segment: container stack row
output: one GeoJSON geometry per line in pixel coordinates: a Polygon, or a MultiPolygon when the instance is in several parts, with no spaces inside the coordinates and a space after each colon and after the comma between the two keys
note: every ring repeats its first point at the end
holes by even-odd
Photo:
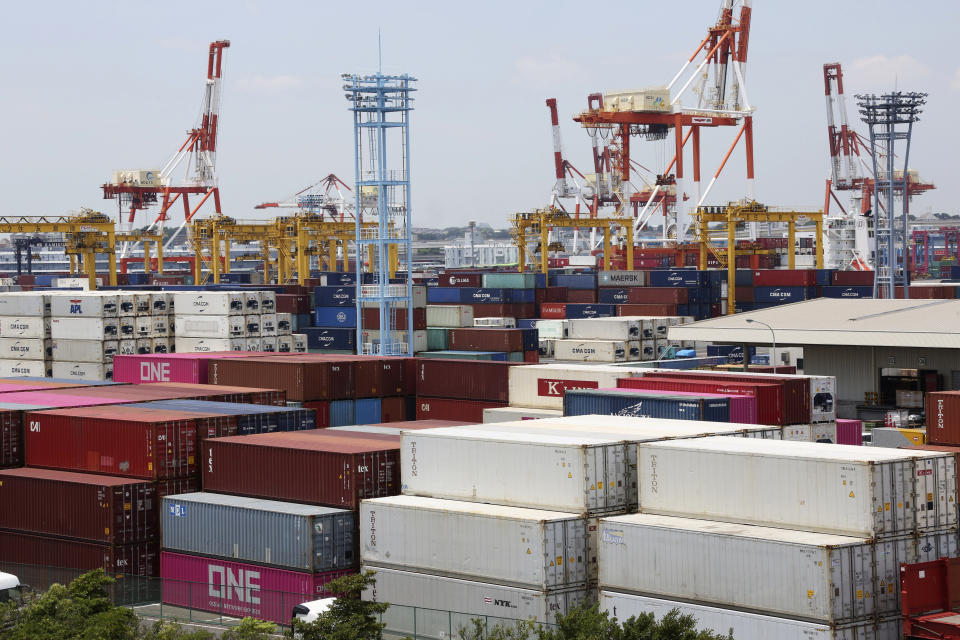
{"type": "Polygon", "coordinates": [[[175,321],[175,331],[179,351],[184,353],[197,352],[245,351],[290,353],[297,351],[290,316],[280,318],[276,311],[277,301],[275,291],[250,289],[246,291],[202,291],[180,292],[173,295],[176,310],[175,321]]]}

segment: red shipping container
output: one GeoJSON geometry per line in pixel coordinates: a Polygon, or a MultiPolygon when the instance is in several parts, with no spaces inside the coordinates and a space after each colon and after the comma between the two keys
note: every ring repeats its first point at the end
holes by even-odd
{"type": "Polygon", "coordinates": [[[151,415],[160,410],[167,417],[175,417],[185,420],[191,420],[196,424],[197,439],[234,436],[238,434],[238,416],[218,413],[214,411],[205,412],[200,410],[194,411],[155,407],[150,407],[139,404],[137,405],[109,405],[119,416],[125,411],[141,411],[151,415]]]}
{"type": "Polygon", "coordinates": [[[545,303],[555,302],[560,303],[567,301],[568,287],[547,287],[535,289],[535,302],[539,305],[545,303]]]}
{"type": "Polygon", "coordinates": [[[755,302],[755,292],[753,286],[735,286],[735,296],[736,302],[755,302]]]}
{"type": "MultiPolygon", "coordinates": [[[[285,391],[269,388],[259,388],[251,386],[235,386],[169,382],[152,384],[147,387],[148,391],[157,395],[157,399],[186,399],[190,398],[200,400],[268,405],[273,406],[286,406],[286,395],[285,391]]],[[[144,385],[132,385],[128,387],[130,396],[137,397],[144,385]]],[[[125,387],[109,387],[109,393],[115,388],[120,389],[125,387]]]]}
{"type": "Polygon", "coordinates": [[[303,408],[308,409],[313,409],[316,415],[315,422],[317,428],[329,427],[331,423],[330,414],[330,401],[309,401],[302,404],[303,408]]]}
{"type": "Polygon", "coordinates": [[[617,316],[650,316],[654,317],[677,316],[677,305],[667,304],[619,304],[617,307],[617,316]]]}
{"type": "Polygon", "coordinates": [[[680,287],[676,288],[662,287],[628,287],[628,304],[687,304],[689,297],[689,289],[680,287]]]}
{"type": "Polygon", "coordinates": [[[0,468],[17,467],[22,466],[24,462],[23,455],[23,411],[17,410],[0,410],[0,468]]]}
{"type": "Polygon", "coordinates": [[[471,304],[475,318],[490,317],[503,317],[526,318],[534,317],[536,306],[533,302],[528,304],[471,304]]]}
{"type": "Polygon", "coordinates": [[[276,304],[275,309],[276,313],[305,314],[310,312],[310,296],[304,294],[298,295],[285,293],[276,295],[276,304]]]}
{"type": "Polygon", "coordinates": [[[416,401],[416,420],[441,420],[464,421],[479,423],[483,423],[483,410],[487,408],[502,408],[510,405],[505,402],[497,402],[417,396],[416,401]]]}
{"type": "Polygon", "coordinates": [[[482,273],[474,273],[449,271],[447,272],[441,272],[438,276],[438,286],[444,287],[482,288],[482,273]]]}
{"type": "Polygon", "coordinates": [[[960,391],[938,391],[925,393],[926,437],[927,442],[931,444],[950,445],[960,445],[960,391]]]}
{"type": "Polygon", "coordinates": [[[524,352],[524,362],[530,364],[535,364],[539,363],[539,351],[530,350],[524,352]]]}
{"type": "Polygon", "coordinates": [[[757,418],[759,424],[776,426],[784,424],[783,411],[783,386],[775,384],[762,384],[690,379],[664,378],[653,376],[618,379],[618,387],[625,388],[673,391],[684,391],[753,396],[757,397],[757,418]]]}
{"type": "Polygon", "coordinates": [[[236,358],[212,360],[209,365],[208,378],[211,383],[216,385],[263,386],[270,385],[286,392],[287,399],[300,402],[329,399],[347,399],[356,396],[352,362],[310,359],[308,354],[293,354],[288,356],[277,356],[258,358],[236,358]]]}
{"type": "Polygon", "coordinates": [[[202,485],[205,491],[209,491],[350,509],[357,509],[362,499],[396,495],[400,488],[399,437],[357,433],[316,430],[251,435],[207,440],[203,445],[202,485]]]}
{"type": "Polygon", "coordinates": [[[381,401],[381,420],[384,422],[396,422],[406,420],[406,401],[404,397],[384,397],[381,401]]]}
{"type": "Polygon", "coordinates": [[[149,414],[143,411],[132,410],[119,414],[110,407],[87,407],[26,413],[25,420],[27,425],[25,443],[27,465],[31,466],[98,473],[153,480],[191,476],[196,474],[196,424],[191,420],[185,420],[159,411],[149,414]]]}
{"type": "Polygon", "coordinates": [[[479,361],[448,359],[426,359],[418,358],[416,374],[418,395],[436,397],[455,398],[496,402],[509,402],[508,384],[509,368],[523,363],[492,361],[479,361]]]}
{"type": "Polygon", "coordinates": [[[580,303],[593,304],[597,302],[597,294],[595,290],[579,289],[569,289],[567,295],[566,302],[573,303],[580,303]]]}
{"type": "Polygon", "coordinates": [[[809,269],[762,269],[753,271],[753,286],[771,286],[775,287],[784,286],[789,286],[804,287],[816,285],[816,271],[809,269]]]}
{"type": "Polygon", "coordinates": [[[35,285],[35,274],[20,274],[16,276],[17,284],[22,285],[35,285]]]}
{"type": "Polygon", "coordinates": [[[449,349],[461,351],[483,351],[506,352],[522,351],[524,346],[523,330],[517,329],[487,328],[451,328],[448,333],[449,349]]]}
{"type": "MultiPolygon", "coordinates": [[[[842,444],[858,446],[862,446],[863,424],[861,420],[841,419],[836,419],[837,431],[837,444],[842,444]]],[[[957,480],[960,481],[960,476],[957,480]]]]}
{"type": "Polygon", "coordinates": [[[181,478],[161,480],[156,483],[157,489],[157,499],[160,500],[169,495],[175,495],[183,493],[191,493],[200,491],[200,484],[198,476],[197,477],[181,478]]]}
{"type": "Polygon", "coordinates": [[[330,581],[356,572],[347,570],[318,573],[299,572],[267,566],[256,565],[221,559],[163,551],[160,560],[162,583],[162,600],[164,604],[215,613],[239,618],[250,617],[282,624],[290,624],[293,607],[301,603],[335,596],[324,588],[330,581]]]}
{"type": "MultiPolygon", "coordinates": [[[[364,329],[380,329],[380,310],[377,308],[364,308],[362,311],[362,320],[364,329]]],[[[426,307],[414,308],[413,319],[413,330],[424,330],[427,328],[426,315],[426,307]]],[[[407,316],[406,309],[400,308],[394,310],[394,326],[401,330],[407,330],[407,316]]]]}
{"type": "MultiPolygon", "coordinates": [[[[159,571],[159,543],[147,542],[116,546],[100,543],[63,539],[14,531],[0,531],[0,562],[86,570],[103,569],[110,577],[117,577],[124,574],[147,577],[156,577],[159,571]]],[[[44,583],[31,580],[18,572],[19,577],[32,586],[39,587],[44,583]]]]}
{"type": "Polygon", "coordinates": [[[150,541],[159,536],[159,500],[155,483],[133,481],[116,477],[29,468],[0,471],[0,528],[107,543],[116,545],[150,541]]]}
{"type": "Polygon", "coordinates": [[[201,384],[207,384],[208,360],[232,357],[250,357],[248,352],[207,352],[203,353],[140,354],[120,355],[114,356],[114,381],[124,383],[171,382],[201,384]]]}
{"type": "Polygon", "coordinates": [[[540,312],[539,317],[543,319],[566,319],[566,305],[562,303],[544,303],[540,305],[540,312]]]}
{"type": "Polygon", "coordinates": [[[367,355],[359,356],[343,354],[296,354],[297,361],[342,362],[349,362],[353,368],[353,375],[355,383],[355,393],[358,398],[391,396],[405,394],[405,371],[404,362],[405,358],[396,356],[377,356],[367,355]]]}
{"type": "Polygon", "coordinates": [[[874,271],[851,271],[835,271],[832,275],[832,282],[833,286],[872,286],[874,279],[874,271]]]}

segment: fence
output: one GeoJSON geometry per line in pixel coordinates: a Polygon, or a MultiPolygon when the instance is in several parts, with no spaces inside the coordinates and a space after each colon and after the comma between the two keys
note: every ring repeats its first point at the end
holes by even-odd
{"type": "MultiPolygon", "coordinates": [[[[115,575],[116,583],[109,587],[109,596],[116,605],[129,607],[141,616],[183,622],[224,625],[233,625],[244,617],[253,617],[289,627],[294,606],[322,596],[265,589],[251,584],[224,584],[204,583],[130,575],[115,575]]],[[[391,605],[379,620],[386,625],[383,635],[384,640],[397,640],[408,637],[418,640],[454,640],[460,637],[460,630],[473,631],[475,620],[480,620],[487,631],[498,626],[514,627],[518,620],[442,610],[396,605],[391,605]]],[[[21,583],[44,592],[54,583],[67,584],[89,570],[72,569],[12,563],[0,563],[0,571],[16,575],[21,583]]]]}

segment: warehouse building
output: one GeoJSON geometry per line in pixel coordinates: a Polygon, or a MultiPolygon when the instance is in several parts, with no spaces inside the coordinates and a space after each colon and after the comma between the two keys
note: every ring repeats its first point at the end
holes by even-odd
{"type": "Polygon", "coordinates": [[[753,345],[797,346],[803,348],[802,371],[810,375],[833,375],[837,377],[838,417],[855,418],[857,405],[863,405],[871,393],[883,404],[896,385],[892,380],[938,373],[942,388],[955,389],[960,383],[960,300],[928,300],[828,299],[824,298],[712,319],[670,328],[669,339],[676,340],[753,345]]]}

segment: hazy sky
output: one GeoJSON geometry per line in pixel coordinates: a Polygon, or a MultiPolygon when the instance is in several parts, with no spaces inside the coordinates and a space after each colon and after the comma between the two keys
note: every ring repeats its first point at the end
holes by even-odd
{"type": "MultiPolygon", "coordinates": [[[[590,92],[666,84],[718,16],[719,0],[575,2],[231,2],[6,2],[4,38],[0,42],[1,209],[4,215],[61,214],[87,205],[114,214],[117,204],[103,200],[99,187],[116,168],[160,168],[177,149],[200,111],[208,42],[227,38],[218,165],[224,213],[239,218],[256,218],[255,203],[284,198],[331,172],[353,183],[352,122],[338,74],[377,70],[377,29],[383,29],[384,72],[409,73],[420,79],[412,125],[414,226],[447,226],[475,219],[503,228],[512,212],[547,205],[553,181],[552,141],[545,98],[558,98],[565,150],[569,159],[585,173],[590,165],[589,137],[571,120],[590,92]]],[[[779,2],[756,0],[746,76],[750,98],[756,107],[757,198],[769,204],[821,208],[828,163],[822,69],[824,62],[843,62],[851,120],[857,120],[852,94],[858,91],[928,90],[928,106],[915,131],[911,165],[939,188],[914,201],[914,212],[959,211],[953,152],[960,145],[953,121],[960,92],[960,65],[949,53],[960,14],[956,0],[924,1],[918,11],[891,0],[779,2]]],[[[716,203],[744,196],[742,149],[710,197],[716,203]]],[[[654,170],[671,157],[664,143],[643,143],[634,138],[634,158],[654,170]]],[[[705,173],[718,163],[734,133],[720,130],[704,137],[705,173]]]]}

